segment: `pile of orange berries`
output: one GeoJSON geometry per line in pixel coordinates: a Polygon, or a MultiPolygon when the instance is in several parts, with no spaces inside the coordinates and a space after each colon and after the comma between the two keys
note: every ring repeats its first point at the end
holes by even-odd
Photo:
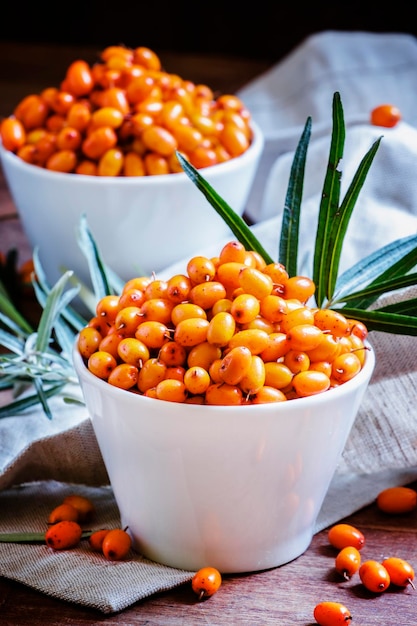
{"type": "Polygon", "coordinates": [[[92,65],[83,60],[76,60],[70,64],[59,87],[48,87],[38,94],[29,94],[18,103],[12,115],[4,119],[0,126],[0,135],[4,148],[14,152],[26,162],[54,171],[101,176],[139,176],[183,172],[175,153],[178,149],[192,165],[198,169],[224,162],[241,155],[251,145],[252,135],[249,112],[237,95],[223,94],[216,98],[209,86],[195,83],[163,70],[160,59],[155,52],[145,47],[130,48],[122,46],[110,46],[101,51],[99,62],[92,65]]]}
{"type": "Polygon", "coordinates": [[[366,357],[366,327],[360,322],[346,318],[337,311],[309,307],[307,302],[315,292],[314,281],[304,276],[290,277],[282,264],[276,262],[268,264],[255,251],[247,251],[239,241],[228,241],[215,259],[199,256],[189,259],[185,274],[178,274],[165,281],[149,277],[136,277],[126,283],[120,295],[107,295],[97,303],[96,314],[80,332],[78,338],[78,349],[91,373],[112,385],[147,396],[167,401],[216,405],[234,405],[279,402],[320,393],[347,382],[361,371],[366,357]]]}
{"type": "MultiPolygon", "coordinates": [[[[45,534],[45,543],[54,550],[66,550],[76,547],[83,537],[83,530],[82,525],[92,520],[95,513],[95,508],[92,502],[86,497],[76,494],[70,494],[62,502],[50,512],[48,519],[48,528],[45,534]]],[[[126,529],[115,528],[113,529],[102,529],[92,532],[88,531],[84,533],[88,538],[91,549],[104,555],[106,559],[114,561],[123,560],[130,552],[132,543],[131,538],[126,529]]]]}

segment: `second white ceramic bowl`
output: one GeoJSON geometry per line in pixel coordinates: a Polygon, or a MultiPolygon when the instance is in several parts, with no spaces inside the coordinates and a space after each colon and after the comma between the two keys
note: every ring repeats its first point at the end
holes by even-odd
{"type": "MultiPolygon", "coordinates": [[[[189,258],[214,241],[219,241],[231,235],[231,231],[202,194],[184,173],[129,178],[125,177],[102,177],[52,172],[25,162],[0,145],[0,157],[6,180],[30,244],[39,248],[40,261],[50,282],[54,283],[66,268],[72,270],[84,281],[89,282],[88,265],[76,241],[81,215],[85,214],[91,231],[107,265],[125,281],[139,274],[150,275],[185,257],[189,258]]],[[[245,153],[227,162],[200,170],[201,174],[239,215],[243,214],[264,145],[262,131],[253,123],[253,142],[245,153]]]]}

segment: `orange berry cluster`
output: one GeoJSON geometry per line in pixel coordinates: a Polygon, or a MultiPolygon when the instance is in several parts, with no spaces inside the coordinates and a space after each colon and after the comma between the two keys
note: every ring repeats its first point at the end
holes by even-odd
{"type": "Polygon", "coordinates": [[[346,382],[359,373],[366,357],[365,339],[368,331],[363,324],[332,310],[312,308],[306,304],[316,290],[313,281],[304,276],[290,277],[282,264],[276,262],[268,264],[254,251],[248,251],[236,240],[225,244],[216,258],[197,256],[190,259],[184,274],[177,274],[166,280],[147,277],[133,278],[125,284],[120,295],[107,295],[97,303],[96,314],[80,332],[78,338],[78,349],[91,373],[112,385],[147,396],[167,401],[216,405],[235,405],[279,402],[320,393],[346,382]]]}
{"type": "MultiPolygon", "coordinates": [[[[328,532],[329,543],[338,550],[334,563],[336,572],[342,576],[344,580],[350,580],[357,572],[363,586],[369,591],[375,594],[380,594],[386,591],[392,585],[399,589],[404,589],[409,586],[415,589],[414,581],[415,573],[411,564],[403,558],[396,556],[389,556],[380,561],[373,559],[362,560],[360,551],[364,548],[366,542],[364,534],[356,527],[347,523],[338,523],[330,528],[328,532]]],[[[393,515],[404,514],[417,510],[417,491],[408,487],[399,486],[387,488],[379,493],[375,502],[378,508],[384,513],[393,515]]],[[[342,602],[324,601],[315,606],[313,613],[314,618],[319,626],[335,626],[339,624],[349,624],[352,619],[349,609],[342,602]]]]}
{"type": "Polygon", "coordinates": [[[41,93],[28,95],[19,102],[12,115],[4,119],[0,126],[0,135],[4,148],[14,152],[26,162],[54,171],[101,176],[139,176],[175,173],[183,171],[175,154],[177,150],[197,169],[218,164],[239,156],[247,150],[252,140],[250,113],[237,96],[226,94],[215,97],[209,86],[195,83],[163,70],[160,59],[155,52],[146,47],[130,48],[122,46],[109,46],[101,52],[99,62],[92,65],[83,60],[76,60],[70,64],[59,87],[47,87],[41,93]]]}
{"type": "MultiPolygon", "coordinates": [[[[76,547],[83,537],[82,524],[91,521],[95,513],[95,507],[88,498],[75,494],[65,497],[62,503],[53,509],[47,518],[49,527],[45,534],[45,543],[54,550],[64,550],[76,547]]],[[[131,538],[125,529],[116,528],[114,529],[102,529],[89,533],[89,544],[92,550],[102,552],[106,559],[114,561],[124,559],[131,550],[131,538]]]]}

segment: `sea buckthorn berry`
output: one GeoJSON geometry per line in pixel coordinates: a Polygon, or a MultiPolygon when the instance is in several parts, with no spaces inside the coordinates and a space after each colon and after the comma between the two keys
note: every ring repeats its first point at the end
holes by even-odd
{"type": "Polygon", "coordinates": [[[240,346],[244,346],[248,348],[252,354],[260,354],[265,349],[268,344],[268,333],[260,329],[248,329],[236,332],[229,342],[229,347],[234,348],[240,346]]]}
{"type": "Polygon", "coordinates": [[[382,564],[388,572],[392,584],[401,587],[407,587],[409,584],[414,590],[415,586],[413,582],[415,575],[413,567],[404,559],[397,557],[388,557],[382,561],[382,564]]]}
{"type": "Polygon", "coordinates": [[[234,335],[236,328],[236,322],[234,316],[230,313],[226,311],[221,311],[213,316],[209,323],[206,339],[209,344],[218,347],[226,347],[234,335]]]}
{"type": "Polygon", "coordinates": [[[77,521],[63,520],[49,527],[45,534],[45,541],[47,545],[55,550],[61,550],[73,548],[80,542],[82,534],[82,529],[77,521]]]}
{"type": "Polygon", "coordinates": [[[65,504],[69,504],[75,508],[78,512],[79,520],[83,522],[91,520],[95,514],[95,506],[88,497],[82,496],[78,494],[70,494],[64,498],[63,503],[65,504]]]}
{"type": "Polygon", "coordinates": [[[208,329],[210,323],[207,319],[199,318],[188,318],[179,322],[174,331],[174,341],[183,346],[190,347],[197,345],[207,340],[208,329]]]}
{"type": "Polygon", "coordinates": [[[190,290],[189,299],[192,303],[196,304],[205,310],[211,309],[217,301],[226,297],[226,290],[223,284],[217,281],[208,281],[196,285],[190,290]]]}
{"type": "Polygon", "coordinates": [[[107,379],[107,382],[112,385],[125,390],[130,389],[136,385],[138,380],[138,367],[134,365],[127,363],[122,363],[117,365],[110,373],[107,379]]]}
{"type": "Polygon", "coordinates": [[[310,365],[310,360],[306,352],[299,350],[290,350],[284,355],[283,362],[289,369],[293,374],[297,374],[308,370],[310,365]]]}
{"type": "Polygon", "coordinates": [[[117,361],[115,356],[110,353],[103,350],[96,350],[88,359],[87,365],[90,372],[99,378],[107,380],[111,373],[117,365],[117,361]]]}
{"type": "Polygon", "coordinates": [[[105,537],[109,531],[109,529],[101,529],[92,533],[88,539],[90,547],[93,551],[98,552],[102,552],[103,541],[105,537]]]}
{"type": "Polygon", "coordinates": [[[291,384],[293,377],[293,373],[284,363],[280,362],[273,361],[265,362],[265,385],[267,385],[280,390],[287,388],[291,384]]]}
{"type": "Polygon", "coordinates": [[[289,348],[286,335],[285,333],[277,332],[273,332],[268,335],[268,341],[266,346],[260,355],[265,362],[276,361],[282,357],[288,352],[289,348]]]}
{"type": "Polygon", "coordinates": [[[254,320],[258,315],[260,311],[260,303],[257,297],[249,293],[243,293],[234,298],[230,312],[231,314],[238,324],[246,324],[254,320]]]}
{"type": "MultiPolygon", "coordinates": [[[[243,395],[241,389],[237,386],[221,382],[211,384],[206,391],[206,404],[213,405],[241,405],[242,403],[243,395]]],[[[210,368],[210,377],[214,380],[212,373],[210,368]]]]}
{"type": "Polygon", "coordinates": [[[252,267],[248,267],[239,272],[239,286],[243,289],[245,293],[253,295],[260,300],[271,294],[273,286],[272,278],[258,269],[252,267]]]}
{"type": "Polygon", "coordinates": [[[265,365],[262,359],[257,355],[251,355],[251,362],[248,369],[245,374],[241,379],[239,383],[239,386],[245,395],[252,395],[260,391],[260,389],[264,386],[265,380],[265,365]]]}
{"type": "Polygon", "coordinates": [[[390,577],[386,568],[379,562],[375,560],[368,560],[363,562],[359,569],[359,576],[363,585],[370,591],[376,593],[382,593],[390,586],[390,577]]]}
{"type": "Polygon", "coordinates": [[[378,508],[382,511],[386,513],[395,515],[408,513],[417,509],[417,491],[409,487],[401,486],[393,486],[395,487],[390,487],[383,490],[377,495],[376,502],[378,508]]]}
{"type": "Polygon", "coordinates": [[[0,128],[0,136],[4,148],[13,152],[15,152],[25,144],[26,138],[26,131],[21,121],[11,117],[2,120],[0,128]]]}
{"type": "Polygon", "coordinates": [[[286,401],[287,399],[284,393],[281,390],[265,385],[254,394],[250,396],[249,401],[250,404],[263,404],[267,403],[276,402],[286,401]]]}
{"type": "Polygon", "coordinates": [[[315,292],[315,285],[313,281],[309,278],[305,276],[294,276],[289,278],[288,278],[284,284],[284,296],[286,300],[292,299],[296,299],[305,304],[315,292]]]}
{"type": "Polygon", "coordinates": [[[75,507],[68,503],[62,503],[53,509],[50,513],[48,517],[48,524],[55,524],[61,521],[67,520],[72,521],[79,522],[79,513],[75,507]]]}
{"type": "Polygon", "coordinates": [[[359,550],[353,546],[346,546],[340,550],[335,559],[335,567],[338,572],[346,579],[350,579],[359,569],[361,562],[361,556],[359,550]]]}
{"type": "Polygon", "coordinates": [[[246,255],[246,250],[244,246],[241,242],[233,240],[235,241],[230,241],[225,244],[220,251],[219,256],[219,265],[229,262],[245,263],[246,255]]]}
{"type": "Polygon", "coordinates": [[[301,350],[306,352],[315,348],[320,344],[323,333],[323,331],[314,325],[310,324],[300,324],[292,327],[288,332],[286,336],[290,349],[295,350],[301,350]]]}
{"type": "Polygon", "coordinates": [[[187,271],[188,275],[193,283],[197,284],[213,280],[215,276],[216,272],[216,268],[212,260],[204,256],[195,256],[188,261],[187,266],[187,271]]]}
{"type": "Polygon", "coordinates": [[[191,584],[193,592],[197,595],[199,600],[202,600],[210,597],[216,593],[220,587],[222,582],[222,578],[220,573],[216,568],[210,567],[204,567],[197,571],[192,578],[191,584]]]}
{"type": "Polygon", "coordinates": [[[135,333],[138,326],[144,318],[143,308],[135,306],[128,306],[118,311],[114,321],[114,325],[117,331],[124,336],[134,336],[135,333]]]}
{"type": "Polygon", "coordinates": [[[103,337],[97,329],[89,326],[87,326],[80,330],[78,337],[77,343],[78,349],[81,355],[87,360],[93,353],[97,351],[100,343],[103,337]]]}
{"type": "Polygon", "coordinates": [[[119,561],[125,559],[131,550],[132,541],[130,536],[126,530],[117,528],[108,531],[103,539],[102,546],[102,552],[106,559],[114,561],[119,561]]]}
{"type": "Polygon", "coordinates": [[[183,381],[171,378],[169,379],[166,378],[158,383],[156,387],[156,396],[159,400],[163,400],[172,402],[176,402],[180,403],[184,402],[187,396],[187,389],[183,381]]]}
{"type": "Polygon", "coordinates": [[[77,97],[88,95],[92,90],[94,86],[93,78],[88,64],[82,60],[76,60],[70,64],[66,72],[65,79],[65,85],[66,89],[77,97]]]}
{"type": "Polygon", "coordinates": [[[149,349],[157,349],[161,348],[163,344],[170,340],[170,332],[165,324],[155,320],[149,320],[141,323],[137,328],[135,334],[135,338],[144,344],[149,349]]]}
{"type": "Polygon", "coordinates": [[[194,366],[187,369],[184,374],[184,383],[186,388],[189,393],[195,395],[199,395],[204,394],[211,383],[210,375],[207,370],[199,366],[194,366]]]}
{"type": "Polygon", "coordinates": [[[97,176],[118,176],[122,170],[124,157],[122,150],[115,148],[111,148],[105,152],[101,156],[98,162],[97,171],[97,176]]]}
{"type": "Polygon", "coordinates": [[[207,314],[205,310],[199,306],[195,304],[188,302],[183,302],[174,306],[171,313],[171,320],[175,327],[179,322],[185,319],[196,318],[207,319],[207,314]]]}
{"type": "Polygon", "coordinates": [[[350,334],[350,325],[348,320],[339,312],[328,309],[318,309],[314,315],[314,321],[315,325],[324,331],[330,331],[334,337],[344,337],[350,334]]]}
{"type": "Polygon", "coordinates": [[[270,294],[260,300],[260,314],[268,320],[274,323],[282,321],[284,317],[288,312],[288,308],[285,300],[281,297],[275,294],[270,294]]]}
{"type": "Polygon", "coordinates": [[[165,379],[166,375],[167,365],[157,358],[153,357],[144,363],[142,368],[139,371],[137,385],[140,392],[144,393],[148,390],[157,386],[160,381],[165,379]]]}
{"type": "Polygon", "coordinates": [[[233,348],[223,357],[219,372],[222,380],[229,385],[237,385],[248,371],[251,364],[251,359],[252,355],[250,350],[245,346],[238,346],[233,348]]]}
{"type": "Polygon", "coordinates": [[[330,388],[330,380],[329,376],[322,372],[308,369],[310,370],[300,372],[294,375],[292,380],[292,384],[298,396],[302,397],[306,397],[325,392],[330,388]]]}
{"type": "Polygon", "coordinates": [[[348,608],[341,603],[332,601],[324,601],[315,606],[313,613],[314,618],[319,626],[347,626],[351,623],[352,617],[348,608]]]}
{"type": "Polygon", "coordinates": [[[339,355],[332,361],[332,376],[337,382],[342,383],[346,382],[358,374],[361,369],[361,362],[356,354],[347,352],[339,355]]]}
{"type": "Polygon", "coordinates": [[[220,359],[221,355],[221,348],[211,344],[207,341],[199,344],[191,348],[188,354],[187,359],[187,364],[189,368],[195,366],[199,366],[209,371],[211,365],[215,360],[220,359]]]}
{"type": "Polygon", "coordinates": [[[287,312],[281,319],[279,323],[280,325],[280,330],[285,333],[287,333],[295,326],[302,324],[309,324],[314,325],[314,313],[309,307],[302,305],[295,308],[291,309],[288,300],[287,302],[287,312]]]}
{"type": "Polygon", "coordinates": [[[160,349],[158,354],[158,358],[168,366],[185,365],[187,357],[187,352],[184,346],[175,341],[167,341],[160,349]]]}
{"type": "Polygon", "coordinates": [[[117,350],[119,356],[124,362],[135,366],[139,368],[142,367],[143,363],[149,359],[150,353],[148,346],[143,342],[135,337],[126,337],[119,342],[117,350]]]}
{"type": "Polygon", "coordinates": [[[243,262],[233,261],[228,261],[220,264],[217,268],[216,274],[217,278],[228,292],[231,292],[236,289],[240,287],[239,280],[239,276],[241,271],[247,267],[243,262]]]}
{"type": "Polygon", "coordinates": [[[370,121],[372,125],[380,126],[385,127],[394,127],[401,119],[401,112],[399,108],[394,105],[390,104],[383,104],[379,105],[372,109],[370,117],[370,121]]]}
{"type": "Polygon", "coordinates": [[[192,284],[190,278],[186,275],[178,274],[171,277],[167,282],[167,292],[166,297],[175,304],[178,304],[188,299],[189,294],[192,284]]]}
{"type": "Polygon", "coordinates": [[[352,546],[359,550],[363,548],[365,544],[365,536],[358,528],[346,523],[340,523],[331,527],[328,532],[328,538],[331,545],[340,550],[345,547],[352,546]]]}

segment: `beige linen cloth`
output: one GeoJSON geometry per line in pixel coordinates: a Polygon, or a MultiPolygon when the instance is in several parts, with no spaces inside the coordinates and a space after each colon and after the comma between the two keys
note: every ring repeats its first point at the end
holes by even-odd
{"type": "MultiPolygon", "coordinates": [[[[307,116],[313,115],[313,133],[308,155],[300,237],[301,258],[306,272],[310,272],[311,244],[330,139],[331,102],[334,91],[340,91],[345,113],[347,132],[342,184],[348,184],[360,160],[377,137],[384,136],[355,212],[342,261],[342,270],[383,244],[417,232],[417,106],[417,41],[407,35],[327,32],[310,37],[272,70],[243,89],[241,95],[264,131],[266,142],[264,158],[269,175],[256,178],[250,201],[250,210],[256,234],[273,257],[277,257],[280,217],[277,213],[283,205],[292,156],[307,116]],[[395,129],[378,129],[368,125],[370,107],[385,102],[395,103],[402,109],[404,121],[395,129]]],[[[116,526],[121,522],[86,408],[65,405],[59,396],[50,400],[54,418],[50,421],[39,410],[0,420],[0,532],[43,531],[48,513],[67,494],[75,491],[91,497],[97,505],[97,519],[100,525],[116,526]]],[[[376,354],[376,368],[316,525],[318,531],[372,502],[379,491],[385,487],[417,480],[417,338],[372,332],[369,339],[376,354]]],[[[172,588],[190,580],[193,573],[157,565],[134,553],[126,562],[112,563],[90,552],[87,545],[64,553],[54,553],[44,544],[0,544],[0,574],[23,583],[54,597],[92,607],[104,613],[118,611],[154,593],[172,588]]],[[[224,242],[214,242],[201,253],[216,254],[224,242]]],[[[184,269],[184,263],[180,262],[160,274],[167,276],[184,269]]],[[[79,394],[79,387],[75,386],[67,392],[79,394]]]]}

